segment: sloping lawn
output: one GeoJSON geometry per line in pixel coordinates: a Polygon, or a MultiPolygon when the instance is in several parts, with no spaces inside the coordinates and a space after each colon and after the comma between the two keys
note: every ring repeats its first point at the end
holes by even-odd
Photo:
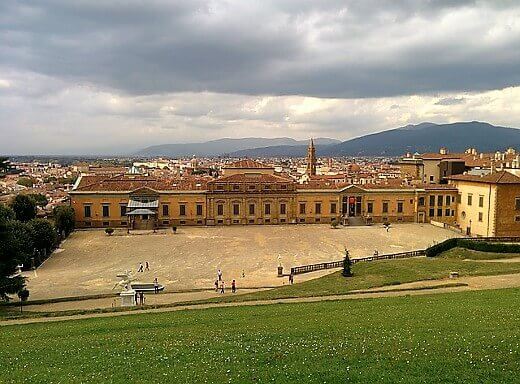
{"type": "MultiPolygon", "coordinates": [[[[340,271],[312,280],[297,284],[298,275],[295,276],[296,284],[240,296],[217,298],[212,301],[236,301],[299,297],[319,296],[345,294],[352,291],[424,280],[434,280],[447,278],[451,271],[458,271],[460,276],[495,275],[515,273],[520,273],[520,263],[484,263],[476,261],[466,260],[472,258],[478,260],[500,258],[505,254],[491,254],[457,248],[449,251],[437,257],[431,258],[424,257],[396,260],[388,260],[356,263],[352,267],[353,276],[348,278],[343,277],[340,271]]],[[[511,254],[515,256],[520,256],[519,254],[511,254]]]]}
{"type": "Polygon", "coordinates": [[[14,326],[0,328],[0,383],[80,383],[148,383],[152,382],[173,383],[398,383],[517,383],[520,370],[519,340],[520,336],[520,289],[510,289],[432,295],[313,303],[226,308],[139,315],[14,326]]]}

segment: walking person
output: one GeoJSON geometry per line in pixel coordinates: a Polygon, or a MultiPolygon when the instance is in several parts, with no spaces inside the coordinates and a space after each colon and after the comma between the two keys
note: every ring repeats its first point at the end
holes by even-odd
{"type": "Polygon", "coordinates": [[[232,281],[232,286],[231,284],[232,289],[232,293],[236,293],[236,282],[234,278],[232,281]]]}
{"type": "Polygon", "coordinates": [[[218,280],[215,280],[214,287],[215,285],[215,291],[218,292],[219,286],[218,280]]]}
{"type": "Polygon", "coordinates": [[[156,295],[159,291],[159,286],[158,279],[159,278],[155,277],[154,282],[154,291],[156,295]]]}
{"type": "Polygon", "coordinates": [[[294,281],[294,275],[291,273],[289,276],[289,283],[292,285],[294,281]]]}
{"type": "Polygon", "coordinates": [[[221,282],[220,289],[220,293],[223,294],[225,293],[224,283],[223,279],[221,282]]]}
{"type": "Polygon", "coordinates": [[[143,272],[143,264],[141,261],[139,264],[138,271],[136,272],[143,272]]]}
{"type": "Polygon", "coordinates": [[[145,264],[145,270],[148,271],[150,270],[148,261],[146,261],[145,264]]]}
{"type": "Polygon", "coordinates": [[[219,268],[217,272],[218,280],[218,281],[222,281],[222,272],[219,268]]]}

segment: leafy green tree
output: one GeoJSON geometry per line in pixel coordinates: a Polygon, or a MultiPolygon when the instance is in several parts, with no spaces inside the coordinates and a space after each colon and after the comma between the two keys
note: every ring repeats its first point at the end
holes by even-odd
{"type": "Polygon", "coordinates": [[[57,242],[57,234],[55,228],[49,220],[45,219],[31,219],[28,223],[31,227],[33,231],[33,241],[35,249],[41,250],[47,252],[51,251],[57,242]]]}
{"type": "Polygon", "coordinates": [[[17,250],[15,258],[17,263],[22,264],[28,265],[31,257],[33,256],[34,246],[34,237],[35,235],[32,226],[27,223],[21,222],[16,220],[12,220],[7,223],[7,229],[10,235],[10,240],[12,243],[12,247],[17,250]]]}
{"type": "Polygon", "coordinates": [[[18,262],[17,261],[20,252],[16,247],[16,243],[14,240],[12,235],[8,229],[8,220],[4,217],[0,216],[0,299],[8,301],[9,297],[8,295],[18,293],[24,286],[24,278],[20,276],[14,276],[18,262]]]}
{"type": "Polygon", "coordinates": [[[57,206],[53,211],[54,219],[56,227],[60,233],[64,231],[67,237],[74,229],[75,220],[75,216],[74,209],[69,206],[57,206]]]}
{"type": "Polygon", "coordinates": [[[0,219],[2,219],[2,218],[6,221],[14,220],[15,218],[15,213],[12,208],[2,204],[0,204],[0,219]]]}
{"type": "Polygon", "coordinates": [[[37,206],[44,207],[49,203],[48,200],[45,195],[41,194],[28,194],[28,196],[34,200],[37,206]]]}
{"type": "Polygon", "coordinates": [[[8,157],[0,157],[0,177],[2,177],[8,172],[10,168],[10,164],[9,159],[8,157]]]}
{"type": "Polygon", "coordinates": [[[27,177],[22,177],[18,179],[17,184],[20,185],[30,188],[34,185],[35,181],[34,179],[27,177]]]}
{"type": "Polygon", "coordinates": [[[28,196],[19,194],[15,197],[11,203],[11,207],[15,213],[16,219],[25,222],[35,218],[36,216],[36,205],[35,201],[28,196]]]}

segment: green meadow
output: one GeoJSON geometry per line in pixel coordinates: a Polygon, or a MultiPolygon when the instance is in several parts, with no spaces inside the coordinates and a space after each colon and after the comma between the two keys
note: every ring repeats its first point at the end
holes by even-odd
{"type": "Polygon", "coordinates": [[[352,383],[518,383],[520,368],[520,289],[497,290],[328,302],[245,306],[147,314],[0,327],[0,382],[5,383],[100,383],[104,382],[125,383],[352,383]]]}

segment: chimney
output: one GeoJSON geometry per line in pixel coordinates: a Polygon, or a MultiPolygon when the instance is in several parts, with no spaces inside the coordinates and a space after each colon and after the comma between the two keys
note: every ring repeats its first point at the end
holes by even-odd
{"type": "Polygon", "coordinates": [[[441,147],[439,152],[441,155],[445,155],[449,152],[448,151],[445,147],[441,147]]]}
{"type": "Polygon", "coordinates": [[[491,161],[491,165],[490,169],[491,171],[490,173],[492,174],[496,172],[495,162],[493,161],[491,161]]]}

